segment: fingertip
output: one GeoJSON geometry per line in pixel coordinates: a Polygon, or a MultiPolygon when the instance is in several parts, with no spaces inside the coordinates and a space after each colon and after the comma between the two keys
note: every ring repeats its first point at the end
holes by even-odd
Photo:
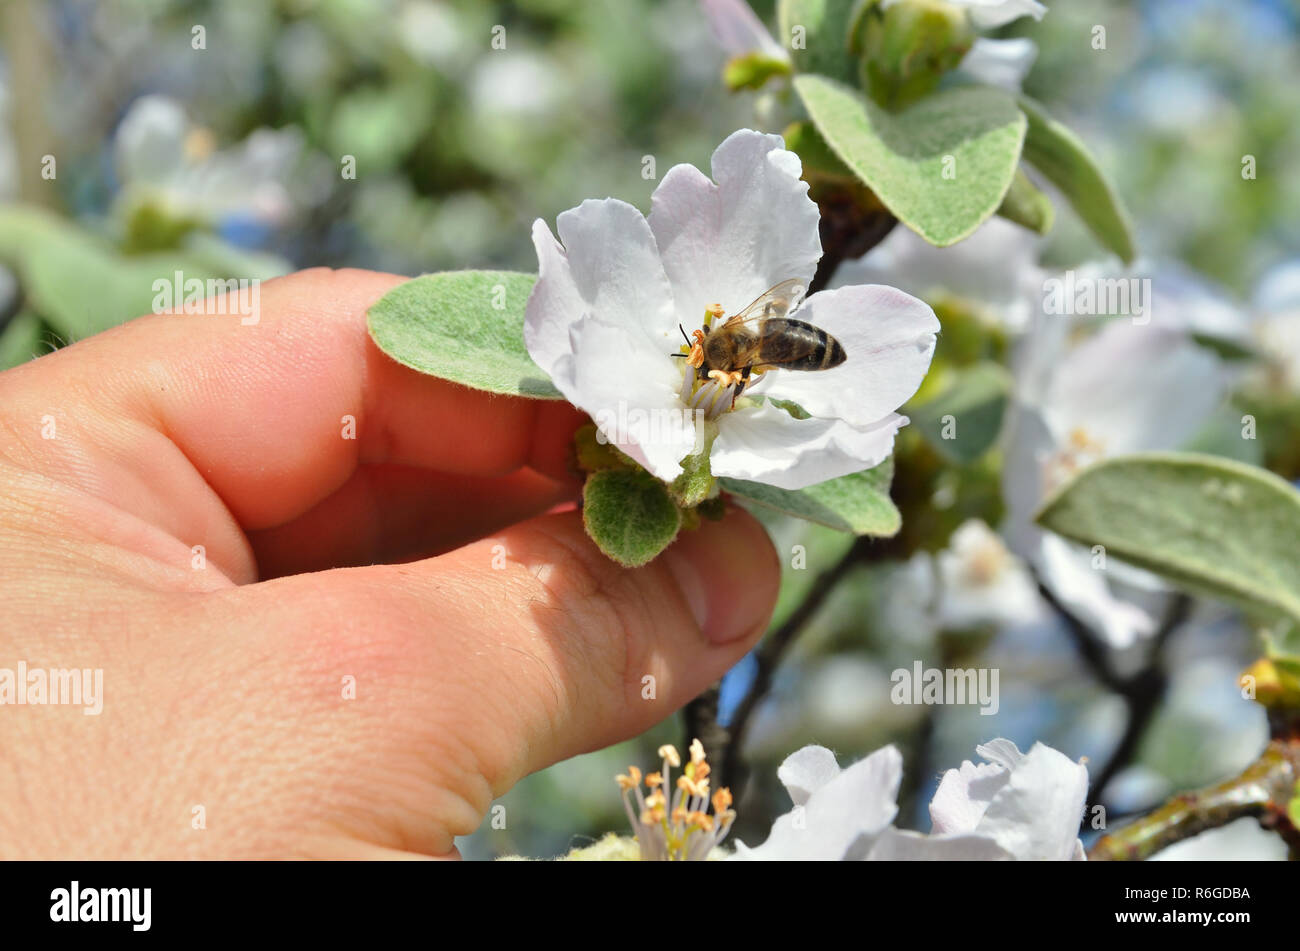
{"type": "Polygon", "coordinates": [[[697,529],[685,531],[663,555],[666,565],[682,592],[706,638],[713,644],[727,644],[742,639],[755,640],[765,629],[774,610],[779,589],[780,569],[778,557],[766,530],[751,514],[732,504],[720,521],[703,520],[697,529]]]}

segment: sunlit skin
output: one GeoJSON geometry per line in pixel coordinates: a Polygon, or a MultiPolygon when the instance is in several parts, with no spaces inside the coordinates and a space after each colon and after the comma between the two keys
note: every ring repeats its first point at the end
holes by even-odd
{"type": "Polygon", "coordinates": [[[620,569],[593,548],[571,503],[580,488],[567,463],[572,432],[585,419],[566,404],[486,395],[409,371],[380,353],[365,332],[365,309],[403,278],[370,272],[313,270],[264,284],[256,326],[232,316],[148,316],[0,375],[0,666],[103,668],[103,713],[93,717],[72,706],[4,707],[5,754],[0,763],[0,855],[7,857],[455,857],[454,838],[477,830],[492,801],[525,775],[565,758],[631,737],[666,718],[740,659],[764,629],[775,601],[779,563],[762,527],[738,509],[683,536],[661,558],[638,570],[620,569]],[[44,418],[54,418],[56,438],[41,438],[44,418]],[[654,677],[655,699],[642,698],[646,676],[654,677]],[[355,417],[355,439],[344,438],[346,416],[355,417]],[[355,678],[355,699],[344,699],[345,678],[355,678]],[[207,828],[191,827],[199,805],[207,828]]]}

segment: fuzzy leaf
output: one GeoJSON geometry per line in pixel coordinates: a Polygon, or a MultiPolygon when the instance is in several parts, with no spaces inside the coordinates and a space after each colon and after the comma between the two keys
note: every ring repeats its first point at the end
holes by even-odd
{"type": "Polygon", "coordinates": [[[1044,527],[1089,546],[1104,545],[1107,553],[1157,573],[1186,588],[1273,615],[1300,621],[1300,559],[1296,559],[1296,543],[1300,536],[1300,492],[1268,471],[1216,457],[1187,453],[1148,453],[1106,460],[1081,472],[1047,500],[1036,518],[1044,527]]]}
{"type": "Polygon", "coordinates": [[[1046,114],[1041,105],[1026,97],[1021,97],[1020,106],[1028,121],[1024,147],[1024,158],[1060,189],[1075,211],[1102,244],[1128,264],[1134,260],[1136,253],[1131,224],[1116,191],[1079,138],[1069,129],[1046,114]]]}
{"type": "MultiPolygon", "coordinates": [[[[153,311],[158,292],[154,282],[161,280],[172,286],[178,270],[185,281],[198,280],[204,282],[223,276],[192,254],[184,252],[166,252],[123,256],[108,243],[40,209],[12,205],[0,211],[0,258],[14,269],[22,283],[28,306],[43,318],[65,343],[86,337],[153,311]]],[[[183,300],[166,302],[162,306],[184,304],[183,300]]]]}
{"type": "Polygon", "coordinates": [[[1016,172],[1027,121],[1006,92],[986,87],[961,87],[941,91],[896,114],[888,113],[845,85],[817,76],[796,76],[794,84],[819,131],[838,157],[847,164],[897,218],[932,244],[946,247],[969,235],[999,208],[1016,172]]]}
{"type": "Polygon", "coordinates": [[[27,310],[20,310],[0,332],[0,371],[16,366],[40,355],[43,351],[42,340],[43,325],[40,319],[34,312],[27,310]]]}
{"type": "Polygon", "coordinates": [[[888,495],[893,473],[892,457],[875,468],[824,482],[796,491],[782,489],[760,483],[728,478],[719,479],[722,489],[737,497],[771,509],[854,534],[890,538],[901,528],[901,516],[888,495]]]}
{"type": "Polygon", "coordinates": [[[590,474],[583,489],[583,520],[588,534],[608,557],[628,568],[648,563],[673,541],[681,526],[681,512],[663,482],[641,469],[606,469],[590,474]]]}
{"type": "Polygon", "coordinates": [[[962,464],[970,463],[992,447],[1000,434],[1012,387],[1011,377],[1000,365],[988,361],[955,371],[948,386],[938,395],[920,406],[908,409],[909,419],[936,449],[950,461],[962,464]],[[944,438],[945,431],[952,432],[952,438],[944,438]]]}
{"type": "Polygon", "coordinates": [[[477,389],[500,394],[546,399],[563,398],[545,373],[530,359],[522,337],[526,303],[536,279],[534,275],[502,271],[457,271],[425,275],[395,287],[369,309],[369,331],[378,346],[396,361],[421,372],[477,389]]]}
{"type": "Polygon", "coordinates": [[[851,54],[848,43],[850,22],[856,0],[779,0],[777,17],[780,35],[775,38],[789,50],[797,72],[820,74],[849,82],[855,79],[857,72],[856,58],[851,54]],[[797,35],[802,41],[803,49],[793,48],[792,43],[797,35]]]}

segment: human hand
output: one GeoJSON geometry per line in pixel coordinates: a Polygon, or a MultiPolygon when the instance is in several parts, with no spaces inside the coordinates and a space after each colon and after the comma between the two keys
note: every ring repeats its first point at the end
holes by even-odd
{"type": "Polygon", "coordinates": [[[385,357],[366,335],[365,310],[402,278],[370,272],[311,270],[264,284],[259,323],[245,327],[236,316],[148,316],[0,375],[0,669],[103,669],[102,713],[87,716],[79,706],[0,706],[6,748],[0,770],[0,854],[31,858],[322,857],[455,856],[454,837],[474,831],[492,801],[527,774],[562,759],[637,735],[698,694],[745,654],[770,618],[780,572],[764,529],[742,510],[688,533],[646,568],[622,569],[596,551],[574,510],[546,513],[579,493],[565,460],[580,415],[568,404],[489,396],[410,371],[385,357]],[[645,676],[655,677],[655,699],[642,699],[645,676]]]}

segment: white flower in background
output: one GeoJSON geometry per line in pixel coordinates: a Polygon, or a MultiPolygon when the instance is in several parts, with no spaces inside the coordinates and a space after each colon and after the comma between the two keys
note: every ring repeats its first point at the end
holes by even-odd
{"type": "Polygon", "coordinates": [[[976,81],[1018,92],[1025,77],[1032,67],[1038,53],[1036,44],[1028,38],[1014,38],[1002,40],[977,37],[960,63],[960,70],[976,81]]]}
{"type": "Polygon", "coordinates": [[[765,843],[752,849],[737,841],[735,860],[859,860],[867,858],[878,837],[891,825],[897,813],[896,799],[902,775],[902,756],[893,745],[884,747],[842,771],[831,751],[821,746],[807,746],[790,755],[778,768],[778,776],[790,795],[795,809],[777,818],[765,843]]]}
{"type": "Polygon", "coordinates": [[[1256,318],[1252,328],[1259,351],[1265,363],[1262,372],[1265,384],[1289,394],[1300,394],[1300,258],[1277,265],[1266,274],[1256,289],[1253,301],[1256,318]]]}
{"type": "Polygon", "coordinates": [[[566,101],[565,76],[554,60],[541,54],[527,51],[513,51],[507,56],[485,56],[467,81],[469,100],[473,113],[495,119],[525,119],[536,121],[555,115],[566,101]]]}
{"type": "Polygon", "coordinates": [[[977,307],[989,321],[1015,333],[1026,328],[1032,315],[1040,309],[1045,272],[1036,263],[1042,240],[1037,234],[1001,218],[990,218],[973,235],[948,248],[936,248],[908,228],[896,227],[887,238],[860,259],[843,264],[837,273],[836,285],[888,280],[890,284],[924,299],[935,301],[949,294],[977,307]]]}
{"type": "Polygon", "coordinates": [[[789,61],[789,53],[775,39],[745,0],[700,0],[714,37],[725,52],[734,57],[758,53],[767,58],[789,61]]]}
{"type": "Polygon", "coordinates": [[[998,739],[977,747],[977,752],[987,763],[977,765],[968,761],[944,774],[930,806],[933,833],[941,835],[970,834],[990,841],[1017,860],[1076,860],[1086,858],[1078,833],[1087,798],[1088,774],[1085,766],[1038,742],[1024,755],[1008,740],[998,739]]]}
{"type": "Polygon", "coordinates": [[[1093,555],[1086,549],[1037,528],[1032,518],[1045,497],[1085,466],[1111,456],[1180,447],[1200,430],[1226,395],[1229,374],[1217,358],[1178,331],[1153,324],[1113,323],[1065,353],[1058,349],[1069,321],[1047,316],[1040,332],[1030,336],[1017,373],[1019,390],[1003,472],[1003,493],[1008,511],[1004,531],[1012,548],[1037,567],[1042,581],[1075,616],[1103,635],[1114,648],[1126,648],[1154,630],[1155,622],[1142,608],[1114,596],[1108,578],[1150,587],[1149,574],[1108,559],[1104,570],[1093,566],[1093,555]]]}
{"type": "Polygon", "coordinates": [[[1151,294],[1150,308],[1153,321],[1160,326],[1181,330],[1185,333],[1226,341],[1246,347],[1251,346],[1249,309],[1234,301],[1225,290],[1185,265],[1175,261],[1162,261],[1157,264],[1138,268],[1138,276],[1150,280],[1151,294]]]}
{"type": "MultiPolygon", "coordinates": [[[[1026,15],[1032,16],[1036,20],[1041,20],[1048,8],[1035,0],[949,0],[953,5],[966,8],[969,13],[972,23],[977,29],[986,30],[998,28],[1026,15]]],[[[897,2],[905,2],[905,0],[882,0],[882,7],[887,7],[897,2]]]]}
{"type": "Polygon", "coordinates": [[[939,585],[936,621],[943,628],[959,628],[988,623],[1007,625],[1032,622],[1041,616],[1043,605],[1035,584],[1023,563],[1007,549],[1001,537],[980,520],[972,519],[962,524],[954,533],[947,548],[935,556],[939,585]]]}
{"type": "Polygon", "coordinates": [[[592,415],[602,435],[662,480],[674,479],[710,424],[717,425],[711,453],[711,473],[796,489],[875,466],[891,453],[895,433],[908,420],[893,411],[916,391],[931,361],[939,322],[928,305],[895,288],[875,285],[843,287],[800,299],[821,255],[817,206],[808,197],[798,157],[776,136],[741,129],[719,145],[712,158],[713,181],[690,164],[672,167],[654,192],[648,219],[632,206],[616,199],[589,200],[557,217],[558,241],[540,218],[532,229],[541,273],[526,307],[525,340],[530,354],[568,400],[592,415]],[[809,373],[776,367],[745,383],[723,372],[702,380],[681,340],[711,318],[736,314],[781,282],[787,282],[792,308],[789,316],[826,331],[841,345],[845,360],[832,368],[809,373]],[[797,411],[773,401],[790,401],[797,411]]]}
{"type": "Polygon", "coordinates": [[[283,223],[295,210],[289,187],[305,149],[301,133],[295,128],[257,130],[238,146],[219,152],[211,132],[190,122],[181,105],[165,96],[151,95],[137,99],[119,124],[114,143],[116,166],[124,186],[134,195],[162,202],[175,216],[193,216],[213,223],[231,216],[246,217],[271,225],[283,223]]]}
{"type": "Polygon", "coordinates": [[[1085,857],[1077,834],[1088,787],[1087,769],[1041,743],[1022,755],[1011,741],[998,739],[976,749],[991,764],[975,766],[969,762],[945,774],[930,807],[934,830],[929,835],[893,828],[902,769],[902,757],[893,746],[884,747],[846,769],[840,769],[831,750],[810,745],[789,756],[777,771],[794,804],[794,810],[777,818],[765,843],[753,849],[737,842],[734,860],[933,860],[1080,859],[1085,857]]]}

